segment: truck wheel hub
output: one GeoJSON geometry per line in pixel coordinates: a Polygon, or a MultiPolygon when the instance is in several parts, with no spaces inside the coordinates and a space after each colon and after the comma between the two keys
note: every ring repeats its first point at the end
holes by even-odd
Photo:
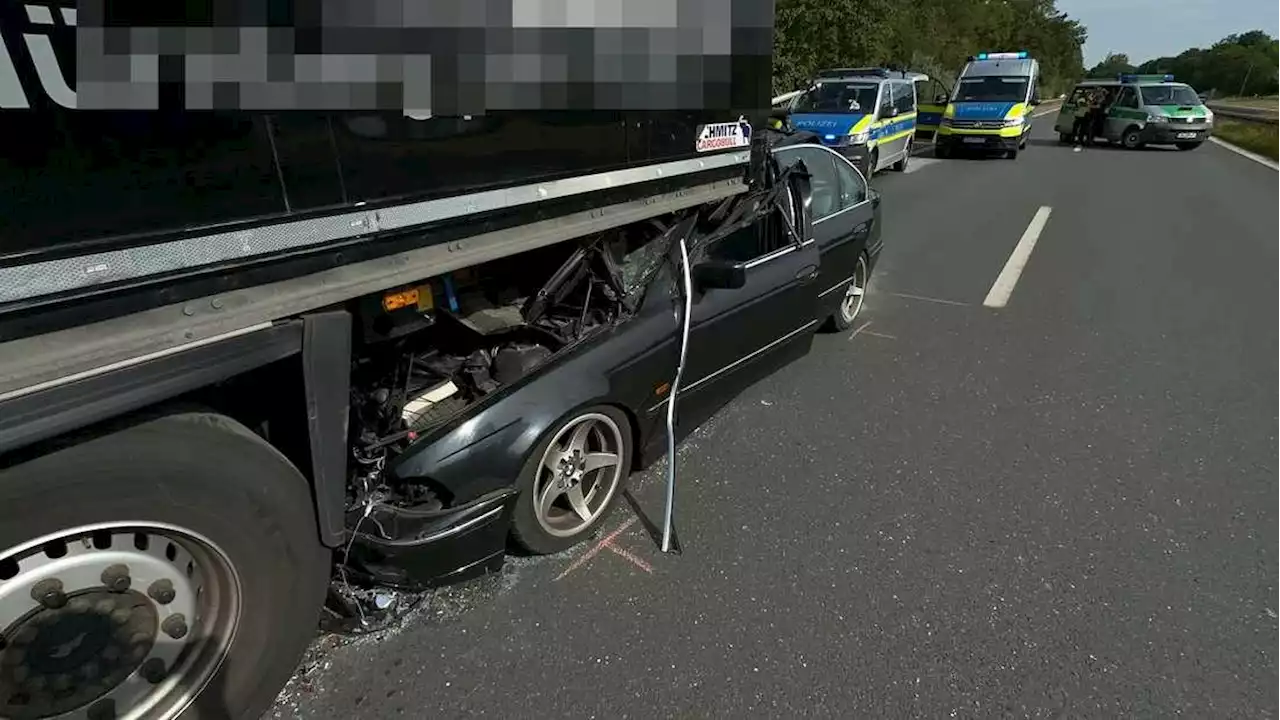
{"type": "Polygon", "coordinates": [[[219,667],[239,620],[239,583],[224,555],[202,539],[177,530],[130,527],[94,527],[43,538],[0,552],[0,717],[21,720],[66,716],[103,720],[136,714],[165,719],[177,717],[219,667]]]}

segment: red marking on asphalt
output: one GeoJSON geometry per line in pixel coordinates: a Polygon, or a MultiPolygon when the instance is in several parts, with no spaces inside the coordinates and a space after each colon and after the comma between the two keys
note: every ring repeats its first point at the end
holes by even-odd
{"type": "Polygon", "coordinates": [[[648,573],[652,574],[652,567],[644,560],[634,555],[628,551],[608,543],[607,548],[614,553],[626,559],[641,569],[648,573]]]}
{"type": "Polygon", "coordinates": [[[554,579],[557,581],[563,578],[589,561],[596,555],[607,547],[612,547],[612,541],[636,522],[637,518],[633,516],[629,520],[606,536],[587,552],[582,555],[560,574],[554,579]]]}

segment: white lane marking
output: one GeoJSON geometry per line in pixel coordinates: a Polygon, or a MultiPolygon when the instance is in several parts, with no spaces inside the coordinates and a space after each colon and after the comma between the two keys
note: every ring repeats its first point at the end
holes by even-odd
{"type": "Polygon", "coordinates": [[[888,294],[898,297],[908,299],[947,305],[958,306],[965,307],[966,303],[950,300],[930,297],[905,293],[889,292],[888,294]]]}
{"type": "Polygon", "coordinates": [[[1033,114],[1032,116],[1033,118],[1037,117],[1041,117],[1046,115],[1058,113],[1061,108],[1059,107],[1055,107],[1033,114]]]}
{"type": "Polygon", "coordinates": [[[904,172],[906,174],[910,174],[933,165],[943,162],[933,158],[921,157],[920,158],[914,159],[908,166],[904,172]]]}
{"type": "Polygon", "coordinates": [[[1051,213],[1051,208],[1043,205],[1038,210],[1015,247],[1004,267],[984,300],[984,306],[994,308],[1005,307],[1030,256],[1040,235],[1044,228],[1051,213]]]}
{"type": "Polygon", "coordinates": [[[1280,165],[1266,157],[1244,149],[1215,137],[1208,137],[1210,142],[1214,143],[1230,151],[1266,166],[1274,170],[1280,171],[1280,165]]]}

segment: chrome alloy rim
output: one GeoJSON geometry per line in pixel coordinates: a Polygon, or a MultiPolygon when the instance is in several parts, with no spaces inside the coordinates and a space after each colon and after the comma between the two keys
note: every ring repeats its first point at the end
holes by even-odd
{"type": "Polygon", "coordinates": [[[860,255],[855,266],[855,272],[840,306],[841,318],[847,323],[852,322],[857,316],[861,308],[866,288],[868,272],[865,257],[860,255]]]}
{"type": "Polygon", "coordinates": [[[564,426],[555,436],[541,459],[533,487],[535,504],[534,509],[540,526],[548,533],[557,537],[570,537],[581,532],[597,519],[610,502],[622,478],[623,470],[621,459],[624,439],[621,430],[611,417],[598,413],[590,413],[576,418],[564,426]]]}
{"type": "Polygon", "coordinates": [[[233,640],[240,616],[240,582],[228,558],[212,542],[186,529],[151,523],[114,523],[82,527],[36,540],[0,553],[0,718],[23,720],[38,718],[78,718],[88,720],[123,718],[172,719],[188,707],[220,666],[233,640]]]}

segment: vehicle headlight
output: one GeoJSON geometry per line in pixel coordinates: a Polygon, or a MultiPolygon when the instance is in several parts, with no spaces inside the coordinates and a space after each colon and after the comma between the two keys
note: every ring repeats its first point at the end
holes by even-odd
{"type": "Polygon", "coordinates": [[[1003,123],[1003,127],[1014,127],[1021,126],[1024,122],[1024,118],[1018,117],[1019,118],[1006,119],[1003,123]]]}
{"type": "Polygon", "coordinates": [[[862,132],[849,134],[844,137],[841,143],[843,145],[855,145],[866,144],[869,140],[870,131],[866,131],[862,132]]]}
{"type": "Polygon", "coordinates": [[[952,118],[941,118],[940,121],[940,127],[952,127],[952,118]]]}
{"type": "Polygon", "coordinates": [[[1158,123],[1165,123],[1169,122],[1168,117],[1161,115],[1152,115],[1147,119],[1151,122],[1158,123]]]}
{"type": "Polygon", "coordinates": [[[1214,120],[1214,116],[1212,112],[1206,109],[1206,113],[1204,117],[1203,116],[1203,121],[1207,124],[1213,124],[1214,120]]]}

